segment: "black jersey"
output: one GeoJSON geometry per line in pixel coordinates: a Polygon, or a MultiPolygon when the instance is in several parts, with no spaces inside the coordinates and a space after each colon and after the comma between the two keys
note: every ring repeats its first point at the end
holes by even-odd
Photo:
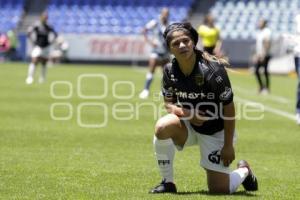
{"type": "Polygon", "coordinates": [[[54,40],[57,36],[57,34],[54,30],[50,25],[46,23],[46,24],[39,22],[34,25],[35,26],[30,27],[28,32],[28,36],[34,44],[34,45],[44,48],[50,45],[51,43],[51,34],[53,34],[52,37],[53,42],[54,40]]]}
{"type": "Polygon", "coordinates": [[[163,95],[170,98],[176,99],[177,106],[178,105],[188,109],[192,108],[203,111],[210,120],[204,122],[202,126],[192,126],[196,131],[202,134],[210,135],[224,129],[223,106],[233,102],[233,94],[230,82],[224,66],[217,61],[207,61],[202,58],[202,53],[197,51],[197,57],[195,65],[191,74],[186,76],[182,73],[175,58],[167,65],[164,68],[162,86],[163,95]]]}

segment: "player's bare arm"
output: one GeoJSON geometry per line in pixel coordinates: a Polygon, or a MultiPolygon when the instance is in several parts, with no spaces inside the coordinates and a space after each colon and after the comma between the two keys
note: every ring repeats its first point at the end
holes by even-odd
{"type": "Polygon", "coordinates": [[[229,166],[231,162],[235,159],[235,153],[233,145],[233,141],[235,124],[235,110],[234,103],[232,102],[229,104],[224,106],[224,145],[221,151],[221,159],[222,159],[225,166],[229,166]]]}
{"type": "Polygon", "coordinates": [[[189,118],[191,123],[194,125],[199,126],[201,126],[204,122],[208,120],[207,116],[206,118],[204,112],[199,110],[192,110],[181,107],[175,104],[176,100],[172,97],[169,98],[167,97],[164,98],[165,103],[165,107],[168,113],[171,113],[176,115],[180,118],[189,118]]]}

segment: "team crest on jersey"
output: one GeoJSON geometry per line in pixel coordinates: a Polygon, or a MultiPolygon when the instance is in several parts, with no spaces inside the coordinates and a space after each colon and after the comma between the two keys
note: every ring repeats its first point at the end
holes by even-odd
{"type": "Polygon", "coordinates": [[[199,86],[203,85],[204,81],[204,78],[202,74],[196,74],[194,78],[195,79],[195,83],[199,86]]]}
{"type": "Polygon", "coordinates": [[[232,89],[228,87],[225,87],[225,91],[224,92],[220,94],[220,99],[223,100],[229,100],[231,98],[232,94],[232,89]]]}

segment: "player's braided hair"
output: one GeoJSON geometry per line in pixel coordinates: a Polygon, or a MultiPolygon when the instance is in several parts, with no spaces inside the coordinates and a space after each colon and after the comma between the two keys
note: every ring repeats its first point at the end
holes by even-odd
{"type": "MultiPolygon", "coordinates": [[[[189,22],[184,22],[180,23],[178,22],[169,25],[164,32],[163,36],[166,42],[168,48],[170,47],[170,43],[172,39],[172,33],[175,31],[181,31],[188,35],[193,41],[195,45],[197,44],[198,40],[199,37],[197,32],[192,26],[189,22]]],[[[216,61],[226,66],[229,66],[229,64],[226,59],[220,58],[218,58],[207,53],[201,51],[203,59],[204,59],[209,62],[209,61],[216,61]]]]}

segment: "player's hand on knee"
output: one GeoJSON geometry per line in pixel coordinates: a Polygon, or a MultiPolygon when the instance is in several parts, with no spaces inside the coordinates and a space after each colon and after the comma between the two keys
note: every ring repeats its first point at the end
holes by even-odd
{"type": "Polygon", "coordinates": [[[230,165],[235,158],[235,154],[234,147],[231,145],[227,146],[223,146],[222,150],[221,151],[221,159],[223,162],[224,166],[226,166],[226,167],[230,165]]]}

